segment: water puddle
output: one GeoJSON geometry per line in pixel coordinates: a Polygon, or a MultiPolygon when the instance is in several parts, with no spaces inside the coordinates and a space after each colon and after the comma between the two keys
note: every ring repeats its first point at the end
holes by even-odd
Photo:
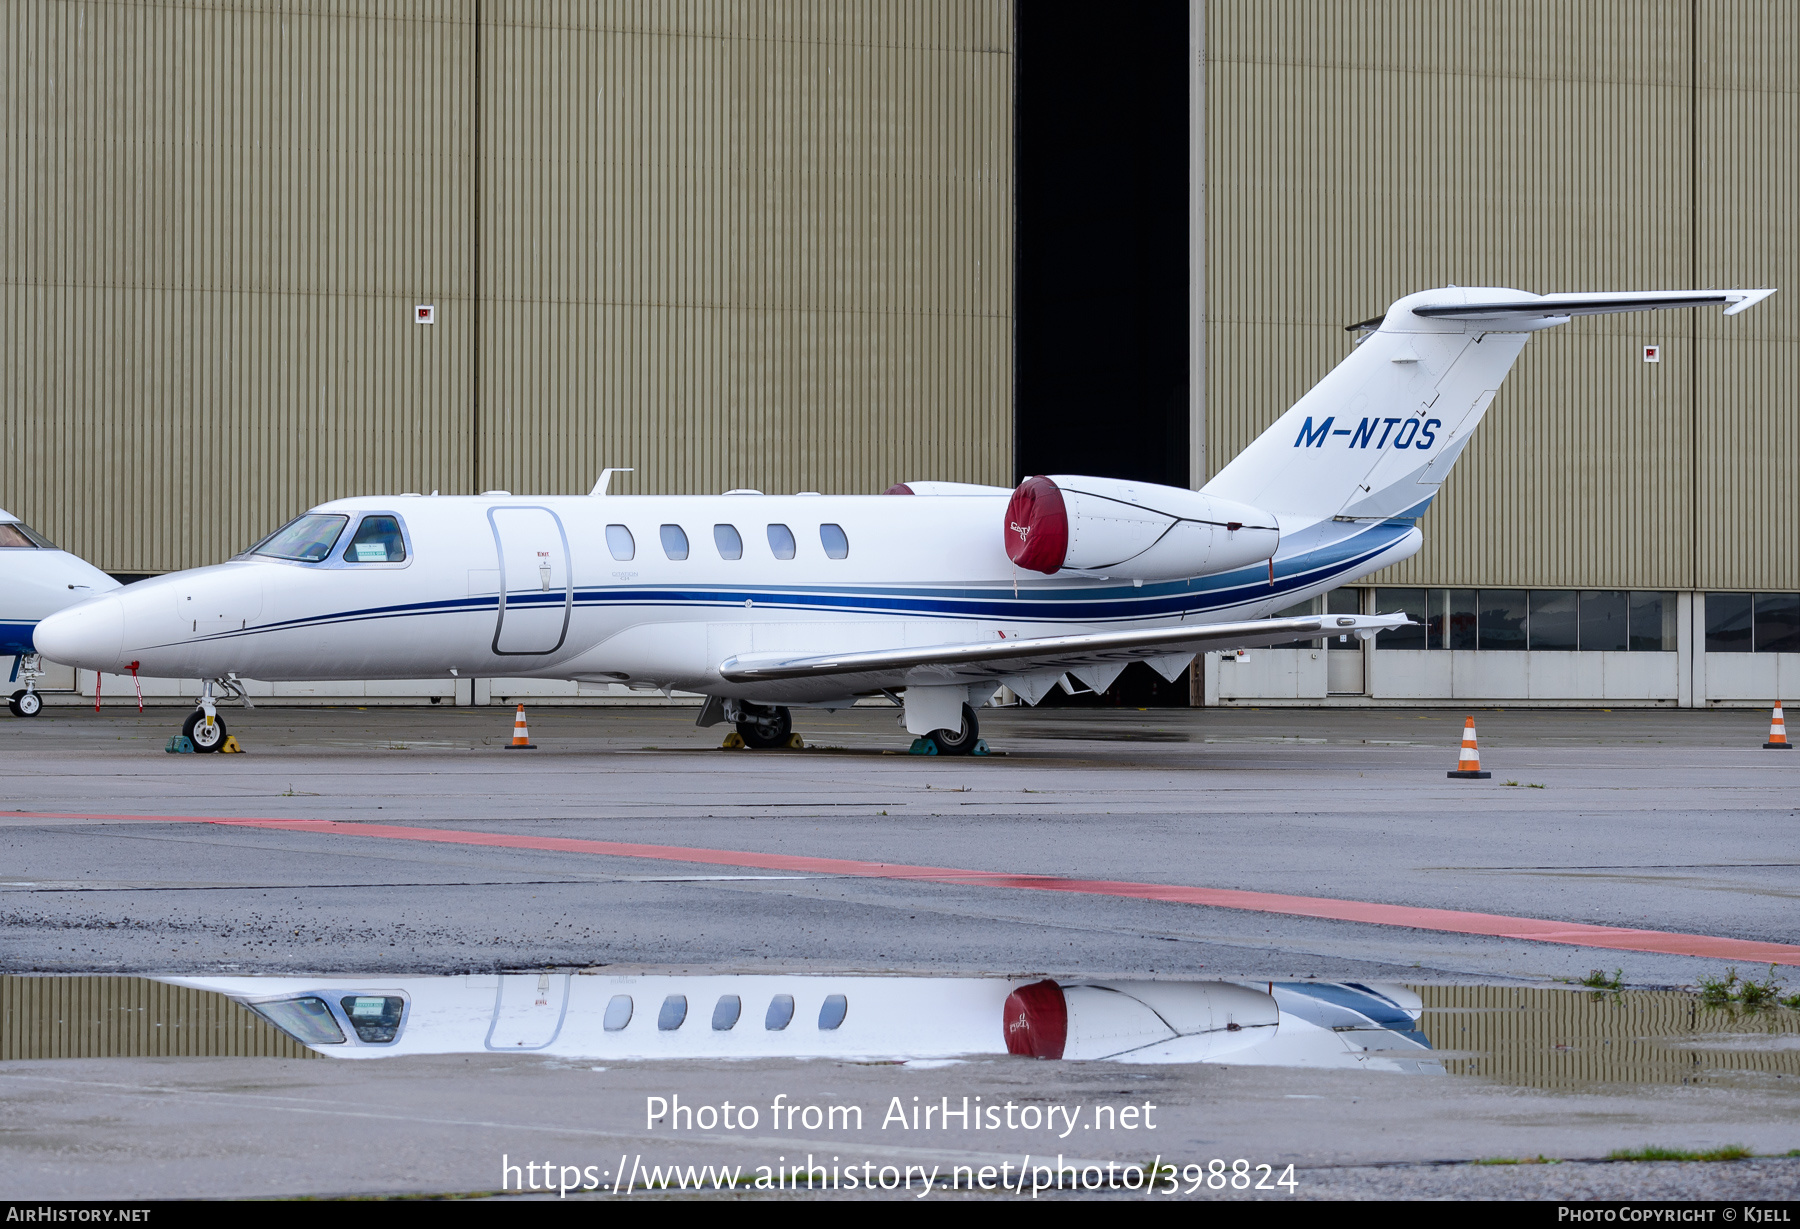
{"type": "Polygon", "coordinates": [[[516,1053],[571,1060],[823,1058],[930,1063],[1012,1054],[1077,1061],[1360,1069],[1413,1075],[1474,1076],[1514,1085],[1555,1088],[1602,1082],[1677,1084],[1741,1078],[1800,1078],[1800,1013],[1782,1008],[1709,1007],[1689,993],[1648,991],[1596,992],[1519,986],[1362,983],[656,974],[558,970],[465,976],[135,977],[0,977],[0,1060],[94,1057],[203,1056],[375,1058],[408,1054],[516,1053]]]}

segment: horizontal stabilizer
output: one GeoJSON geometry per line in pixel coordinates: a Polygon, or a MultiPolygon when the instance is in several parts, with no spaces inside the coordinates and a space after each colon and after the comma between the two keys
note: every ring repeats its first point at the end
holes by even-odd
{"type": "Polygon", "coordinates": [[[1411,623],[1404,614],[1382,615],[1328,615],[1248,621],[1198,626],[1166,626],[1133,630],[902,648],[815,656],[768,653],[729,657],[718,669],[722,678],[731,683],[757,683],[832,676],[903,676],[896,686],[970,682],[1047,672],[1087,672],[1105,664],[1165,658],[1172,654],[1252,648],[1323,636],[1353,634],[1363,638],[1411,623]]]}
{"type": "Polygon", "coordinates": [[[1757,289],[1548,294],[1522,301],[1452,304],[1422,304],[1411,309],[1415,316],[1434,319],[1517,321],[1538,318],[1544,319],[1717,305],[1723,307],[1725,315],[1736,315],[1775,293],[1775,289],[1757,289]]]}

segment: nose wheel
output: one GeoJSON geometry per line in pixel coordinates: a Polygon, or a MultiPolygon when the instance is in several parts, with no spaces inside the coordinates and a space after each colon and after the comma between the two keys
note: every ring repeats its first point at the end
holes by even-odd
{"type": "Polygon", "coordinates": [[[217,751],[223,744],[227,734],[225,723],[216,713],[210,715],[201,710],[196,710],[183,724],[182,733],[191,740],[196,752],[208,753],[217,751]]]}
{"type": "Polygon", "coordinates": [[[739,704],[740,717],[735,721],[735,728],[747,747],[758,749],[772,749],[786,746],[792,733],[791,711],[786,707],[739,704]]]}

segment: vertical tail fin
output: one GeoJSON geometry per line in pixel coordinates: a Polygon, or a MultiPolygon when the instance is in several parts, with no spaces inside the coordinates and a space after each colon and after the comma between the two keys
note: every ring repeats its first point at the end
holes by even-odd
{"type": "Polygon", "coordinates": [[[1746,290],[1537,295],[1517,290],[1452,288],[1417,293],[1393,303],[1377,329],[1295,405],[1207,484],[1205,492],[1271,511],[1281,517],[1284,531],[1329,518],[1378,520],[1421,515],[1466,446],[1531,333],[1568,322],[1577,315],[1716,305],[1735,315],[1774,291],[1746,290]]]}

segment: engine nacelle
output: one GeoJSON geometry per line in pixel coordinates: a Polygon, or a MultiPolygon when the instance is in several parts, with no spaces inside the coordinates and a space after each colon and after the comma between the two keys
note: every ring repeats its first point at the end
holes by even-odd
{"type": "Polygon", "coordinates": [[[1275,517],[1259,509],[1199,492],[1158,485],[1103,478],[1061,475],[1029,477],[1014,491],[1006,512],[1005,541],[1008,555],[1019,567],[1047,574],[1070,571],[1140,580],[1165,580],[1221,573],[1272,558],[1281,535],[1275,517]]]}

